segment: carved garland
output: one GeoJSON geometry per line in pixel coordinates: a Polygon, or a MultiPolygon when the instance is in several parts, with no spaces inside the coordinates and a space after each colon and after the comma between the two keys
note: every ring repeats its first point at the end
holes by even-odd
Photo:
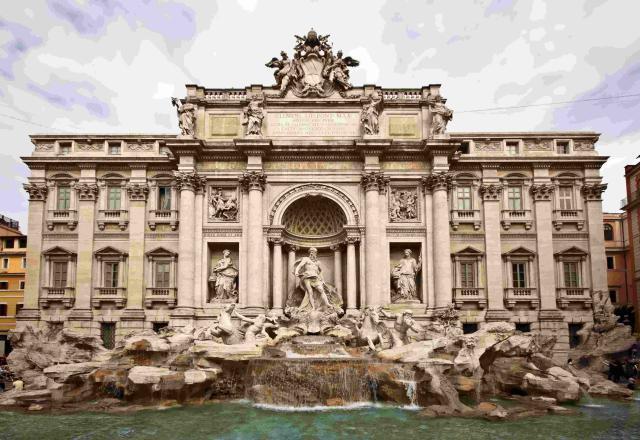
{"type": "Polygon", "coordinates": [[[339,190],[331,186],[323,184],[304,184],[290,189],[281,195],[275,203],[272,208],[269,216],[270,224],[273,224],[275,214],[280,206],[287,200],[296,194],[303,192],[329,192],[339,198],[349,206],[355,219],[355,224],[360,224],[359,215],[355,204],[343,193],[339,190]]]}

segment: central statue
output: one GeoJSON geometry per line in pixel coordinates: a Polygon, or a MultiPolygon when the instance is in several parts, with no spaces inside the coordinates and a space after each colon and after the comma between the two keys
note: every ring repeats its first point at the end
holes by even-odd
{"type": "Polygon", "coordinates": [[[304,296],[299,306],[300,309],[309,309],[325,311],[331,308],[328,296],[332,287],[326,284],[322,276],[322,270],[317,258],[317,248],[310,248],[309,252],[309,256],[303,258],[296,263],[294,273],[298,279],[300,287],[304,290],[304,296]]]}

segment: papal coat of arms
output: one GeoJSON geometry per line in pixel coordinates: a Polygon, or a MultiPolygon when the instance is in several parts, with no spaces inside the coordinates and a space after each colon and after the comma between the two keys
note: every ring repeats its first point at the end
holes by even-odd
{"type": "Polygon", "coordinates": [[[280,59],[273,57],[265,66],[276,69],[274,73],[276,84],[280,89],[280,97],[284,96],[290,89],[297,97],[328,97],[337,91],[342,96],[346,96],[345,92],[352,88],[349,79],[349,67],[354,67],[359,65],[358,61],[350,57],[343,57],[343,52],[339,51],[334,55],[332,45],[328,42],[329,35],[318,35],[312,28],[305,37],[295,36],[297,43],[294,49],[294,57],[290,59],[286,52],[282,51],[280,59]]]}

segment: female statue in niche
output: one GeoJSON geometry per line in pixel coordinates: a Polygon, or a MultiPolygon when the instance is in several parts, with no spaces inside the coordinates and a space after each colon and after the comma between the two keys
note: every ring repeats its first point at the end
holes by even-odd
{"type": "Polygon", "coordinates": [[[238,298],[237,282],[236,282],[239,271],[235,266],[231,257],[231,253],[229,250],[225,249],[222,256],[213,268],[209,280],[213,284],[214,294],[212,301],[223,302],[236,302],[238,298]]]}
{"type": "Polygon", "coordinates": [[[403,258],[394,267],[391,275],[394,282],[395,291],[392,297],[392,302],[417,301],[416,276],[421,269],[421,256],[419,256],[417,261],[412,256],[412,251],[409,249],[405,249],[403,253],[403,258]]]}

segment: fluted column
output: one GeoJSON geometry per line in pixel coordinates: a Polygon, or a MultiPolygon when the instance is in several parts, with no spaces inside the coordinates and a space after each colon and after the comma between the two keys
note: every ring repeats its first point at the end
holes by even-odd
{"type": "Polygon", "coordinates": [[[287,300],[294,290],[296,286],[296,278],[294,274],[296,255],[296,253],[299,247],[294,245],[289,244],[287,247],[288,254],[287,261],[287,290],[286,292],[287,300]]]}
{"type": "Polygon", "coordinates": [[[355,311],[357,308],[357,265],[355,244],[359,240],[354,237],[348,237],[347,240],[347,303],[346,305],[347,311],[355,311]]]}
{"type": "Polygon", "coordinates": [[[178,308],[173,314],[187,318],[194,315],[194,297],[195,277],[194,273],[195,259],[195,249],[194,245],[195,237],[195,193],[198,187],[202,185],[202,180],[198,174],[194,171],[179,171],[174,173],[178,189],[180,193],[179,215],[178,270],[178,308]]]}
{"type": "Polygon", "coordinates": [[[502,277],[503,268],[502,266],[500,220],[500,197],[503,189],[501,185],[496,183],[488,183],[480,186],[479,191],[483,201],[483,208],[485,231],[486,284],[488,308],[486,318],[489,321],[495,321],[508,320],[510,315],[505,309],[504,302],[504,285],[502,277]]]}
{"type": "Polygon", "coordinates": [[[43,226],[45,221],[46,211],[46,204],[48,192],[48,186],[44,183],[39,184],[33,183],[22,185],[29,196],[28,222],[28,238],[26,280],[24,295],[24,307],[17,318],[19,328],[23,322],[25,324],[31,324],[38,320],[39,316],[38,302],[41,283],[41,265],[43,226]]]}
{"type": "Polygon", "coordinates": [[[273,255],[272,268],[273,272],[272,277],[273,307],[274,311],[278,312],[282,310],[283,306],[283,280],[282,276],[283,272],[282,255],[282,245],[283,241],[282,238],[271,238],[270,240],[273,244],[273,255]]]}
{"type": "Polygon", "coordinates": [[[434,269],[435,308],[443,308],[452,303],[451,261],[450,256],[451,251],[449,225],[449,212],[448,193],[451,182],[451,174],[444,172],[438,172],[427,177],[422,181],[432,192],[433,217],[434,269]]]}
{"type": "Polygon", "coordinates": [[[342,244],[339,244],[331,246],[331,250],[333,250],[334,254],[334,284],[339,294],[342,295],[343,293],[342,278],[342,244]]]}
{"type": "Polygon", "coordinates": [[[247,307],[263,307],[262,301],[263,279],[263,255],[264,249],[263,240],[262,217],[262,198],[264,189],[266,182],[266,175],[260,171],[246,172],[238,179],[247,193],[248,191],[248,203],[249,207],[248,218],[247,250],[248,260],[247,268],[250,272],[247,282],[247,307]]]}
{"type": "Polygon", "coordinates": [[[385,189],[386,181],[382,172],[370,172],[363,174],[361,182],[365,192],[365,303],[372,306],[381,305],[382,283],[382,267],[381,236],[380,231],[383,223],[380,218],[379,199],[380,191],[385,189]]]}
{"type": "Polygon", "coordinates": [[[591,286],[594,291],[600,291],[607,295],[608,286],[606,264],[606,258],[603,233],[602,194],[607,188],[607,184],[594,183],[582,185],[581,191],[583,196],[589,231],[589,259],[590,265],[589,270],[591,274],[591,286]]]}

